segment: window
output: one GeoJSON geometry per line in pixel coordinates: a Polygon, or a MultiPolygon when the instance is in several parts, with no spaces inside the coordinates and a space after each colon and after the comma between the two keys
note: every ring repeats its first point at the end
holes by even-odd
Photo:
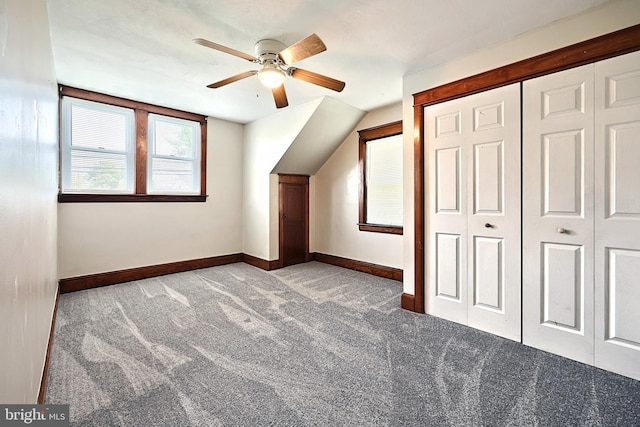
{"type": "Polygon", "coordinates": [[[148,166],[150,173],[148,179],[148,193],[192,193],[197,194],[199,190],[199,143],[200,137],[199,126],[194,122],[162,116],[150,113],[148,120],[149,124],[148,136],[151,143],[148,156],[149,161],[148,166]]]}
{"type": "Polygon", "coordinates": [[[60,202],[115,202],[138,201],[206,201],[206,120],[204,116],[194,114],[68,87],[61,86],[61,141],[60,202]]]}
{"type": "Polygon", "coordinates": [[[63,192],[134,193],[134,157],[135,139],[133,110],[71,98],[64,98],[62,102],[63,130],[62,159],[62,180],[61,187],[63,192]]]}
{"type": "Polygon", "coordinates": [[[359,131],[359,154],[361,178],[359,225],[360,231],[369,231],[398,234],[402,234],[403,201],[402,196],[403,153],[402,144],[402,121],[359,131]]]}

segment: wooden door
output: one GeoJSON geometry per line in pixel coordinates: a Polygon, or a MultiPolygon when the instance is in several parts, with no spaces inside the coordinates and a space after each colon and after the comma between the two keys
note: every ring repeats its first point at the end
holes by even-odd
{"type": "Polygon", "coordinates": [[[520,92],[518,84],[508,86],[429,107],[425,110],[429,175],[429,199],[427,232],[429,238],[426,264],[430,267],[427,282],[427,313],[518,341],[521,333],[520,228],[520,92]]]}
{"type": "Polygon", "coordinates": [[[523,82],[523,343],[541,349],[593,365],[593,335],[594,331],[593,282],[593,179],[594,144],[593,133],[594,108],[593,101],[593,64],[523,82]]]}
{"type": "Polygon", "coordinates": [[[595,139],[595,177],[596,184],[595,199],[595,319],[596,324],[595,347],[595,366],[640,380],[640,51],[604,61],[595,64],[595,102],[596,106],[595,139]]]}
{"type": "Polygon", "coordinates": [[[309,177],[300,175],[279,175],[280,221],[280,237],[279,241],[280,247],[279,253],[282,266],[286,266],[310,261],[309,259],[309,177]]]}

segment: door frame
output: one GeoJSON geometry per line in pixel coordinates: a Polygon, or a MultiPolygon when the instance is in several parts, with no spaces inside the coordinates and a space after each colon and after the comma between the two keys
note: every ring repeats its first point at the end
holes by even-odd
{"type": "Polygon", "coordinates": [[[282,174],[278,173],[279,191],[279,253],[278,268],[282,268],[284,265],[284,220],[283,216],[284,212],[284,206],[283,191],[286,186],[290,184],[297,185],[305,185],[304,215],[305,229],[305,262],[309,262],[311,259],[309,248],[309,175],[287,174],[282,174]]]}
{"type": "Polygon", "coordinates": [[[401,308],[420,313],[425,313],[425,207],[425,173],[424,160],[425,148],[424,107],[431,105],[534,78],[640,50],[640,24],[571,45],[475,75],[414,94],[414,267],[414,294],[403,293],[401,299],[401,308]]]}

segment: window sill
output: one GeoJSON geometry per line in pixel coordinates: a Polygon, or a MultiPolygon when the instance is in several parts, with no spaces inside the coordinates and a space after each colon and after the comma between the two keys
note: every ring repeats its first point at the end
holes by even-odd
{"type": "Polygon", "coordinates": [[[206,202],[208,195],[185,195],[131,194],[96,194],[62,193],[58,195],[58,203],[117,203],[156,202],[206,202]]]}
{"type": "Polygon", "coordinates": [[[381,225],[373,224],[359,223],[358,225],[360,231],[378,232],[379,233],[394,234],[403,235],[403,227],[401,226],[381,225]]]}

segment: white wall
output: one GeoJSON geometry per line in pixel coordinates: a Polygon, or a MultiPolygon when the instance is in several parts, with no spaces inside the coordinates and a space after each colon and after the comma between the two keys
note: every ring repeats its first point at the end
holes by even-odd
{"type": "Polygon", "coordinates": [[[57,131],[57,93],[46,4],[45,0],[0,0],[0,344],[0,403],[36,403],[43,370],[57,287],[56,261],[57,131]]]}
{"type": "Polygon", "coordinates": [[[397,235],[360,231],[358,226],[359,210],[359,182],[360,178],[359,161],[358,130],[391,123],[402,119],[402,104],[398,103],[393,105],[370,112],[358,124],[355,129],[320,169],[311,182],[311,194],[314,198],[312,204],[310,250],[317,252],[397,268],[403,268],[402,235],[397,235]]]}
{"type": "Polygon", "coordinates": [[[640,20],[640,2],[636,0],[620,0],[610,2],[596,9],[565,19],[557,21],[539,29],[525,33],[516,38],[495,46],[428,69],[403,78],[404,171],[404,292],[414,294],[414,203],[413,182],[414,178],[413,139],[413,94],[453,81],[582,41],[638,24],[640,20]]]}
{"type": "Polygon", "coordinates": [[[207,192],[209,196],[206,203],[61,203],[58,209],[58,266],[60,279],[95,273],[238,253],[242,252],[242,191],[242,156],[243,126],[209,117],[207,132],[207,192]]]}

